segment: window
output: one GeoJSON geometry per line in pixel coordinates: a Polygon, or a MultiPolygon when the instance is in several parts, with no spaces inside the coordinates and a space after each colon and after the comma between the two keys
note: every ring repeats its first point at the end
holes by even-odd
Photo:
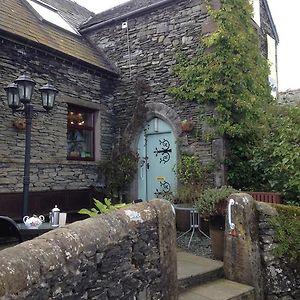
{"type": "Polygon", "coordinates": [[[94,145],[94,111],[84,108],[72,106],[69,106],[68,110],[67,123],[67,144],[68,148],[67,153],[67,158],[73,160],[94,160],[95,156],[94,145]]]}
{"type": "Polygon", "coordinates": [[[272,94],[275,98],[277,95],[277,75],[276,56],[276,43],[274,39],[271,36],[267,35],[268,55],[268,60],[270,64],[270,69],[269,80],[272,90],[272,94]]]}
{"type": "Polygon", "coordinates": [[[34,10],[42,19],[51,23],[59,27],[71,32],[75,34],[79,34],[78,33],[64,18],[58,13],[57,9],[39,0],[26,0],[34,10]]]}
{"type": "Polygon", "coordinates": [[[253,9],[253,19],[258,26],[260,26],[260,0],[250,0],[251,5],[252,3],[253,9]]]}

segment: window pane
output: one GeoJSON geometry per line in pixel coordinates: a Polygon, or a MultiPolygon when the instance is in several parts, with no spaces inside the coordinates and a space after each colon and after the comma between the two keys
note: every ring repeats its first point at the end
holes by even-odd
{"type": "Polygon", "coordinates": [[[75,109],[70,109],[68,113],[68,125],[76,125],[84,127],[93,127],[93,113],[80,111],[76,111],[75,109]]]}
{"type": "Polygon", "coordinates": [[[73,158],[93,158],[93,131],[89,130],[81,129],[77,129],[69,128],[68,131],[68,135],[67,139],[68,143],[68,157],[73,158]]]}

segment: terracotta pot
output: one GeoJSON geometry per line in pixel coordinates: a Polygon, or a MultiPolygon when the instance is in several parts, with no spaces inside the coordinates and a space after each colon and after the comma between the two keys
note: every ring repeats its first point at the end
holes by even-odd
{"type": "Polygon", "coordinates": [[[224,230],[218,229],[211,229],[210,227],[210,234],[212,249],[213,256],[216,260],[220,260],[223,261],[224,253],[224,230]]]}
{"type": "Polygon", "coordinates": [[[209,229],[211,241],[213,255],[216,260],[223,260],[224,254],[224,242],[225,228],[224,230],[225,224],[225,218],[222,216],[214,216],[210,218],[209,225],[209,229]]]}
{"type": "Polygon", "coordinates": [[[175,208],[176,218],[176,227],[178,231],[184,232],[188,230],[189,230],[190,226],[190,212],[187,210],[180,210],[175,208]]]}

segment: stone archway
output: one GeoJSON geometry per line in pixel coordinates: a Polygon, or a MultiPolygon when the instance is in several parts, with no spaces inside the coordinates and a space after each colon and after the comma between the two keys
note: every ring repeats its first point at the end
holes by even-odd
{"type": "MultiPolygon", "coordinates": [[[[173,164],[171,168],[174,169],[177,161],[177,156],[178,150],[177,139],[181,133],[180,119],[177,113],[173,109],[162,103],[150,102],[144,105],[145,112],[143,120],[138,128],[135,128],[135,132],[131,142],[131,149],[136,152],[141,152],[141,146],[147,136],[147,141],[151,135],[150,143],[154,143],[155,137],[151,134],[144,134],[145,130],[145,126],[154,125],[154,122],[158,122],[159,126],[163,126],[158,131],[156,137],[156,143],[158,143],[154,148],[154,152],[157,146],[157,151],[162,151],[158,153],[163,153],[163,149],[159,149],[160,142],[163,143],[166,136],[163,137],[163,134],[169,135],[166,139],[170,138],[173,156],[169,164],[173,164]],[[160,134],[161,140],[159,137],[160,134]]],[[[141,169],[142,167],[146,168],[145,156],[143,153],[139,153],[140,158],[138,167],[139,169],[136,178],[131,186],[130,193],[133,198],[137,198],[141,196],[140,189],[141,169]]],[[[166,181],[169,183],[165,175],[156,174],[152,173],[152,184],[152,192],[158,193],[154,196],[158,197],[162,196],[161,191],[167,191],[167,185],[166,181]],[[158,183],[158,187],[154,187],[154,182],[158,183]],[[166,180],[159,180],[164,179],[166,180]]],[[[172,192],[176,192],[177,180],[174,172],[172,171],[174,175],[170,180],[173,186],[172,192]]],[[[132,131],[130,123],[124,133],[132,131]]],[[[148,192],[148,196],[143,197],[145,200],[152,196],[148,192]]],[[[142,172],[146,172],[145,168],[142,172]]],[[[155,155],[156,153],[150,153],[155,155]]]]}

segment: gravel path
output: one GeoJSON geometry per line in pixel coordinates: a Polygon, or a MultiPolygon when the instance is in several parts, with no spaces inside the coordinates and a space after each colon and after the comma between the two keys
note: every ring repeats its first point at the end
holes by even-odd
{"type": "Polygon", "coordinates": [[[183,236],[179,238],[178,237],[183,233],[181,232],[177,232],[177,247],[181,249],[194,254],[194,255],[201,256],[208,258],[213,258],[210,239],[209,239],[201,234],[199,232],[195,231],[189,249],[188,247],[188,243],[191,236],[190,232],[183,236]]]}

